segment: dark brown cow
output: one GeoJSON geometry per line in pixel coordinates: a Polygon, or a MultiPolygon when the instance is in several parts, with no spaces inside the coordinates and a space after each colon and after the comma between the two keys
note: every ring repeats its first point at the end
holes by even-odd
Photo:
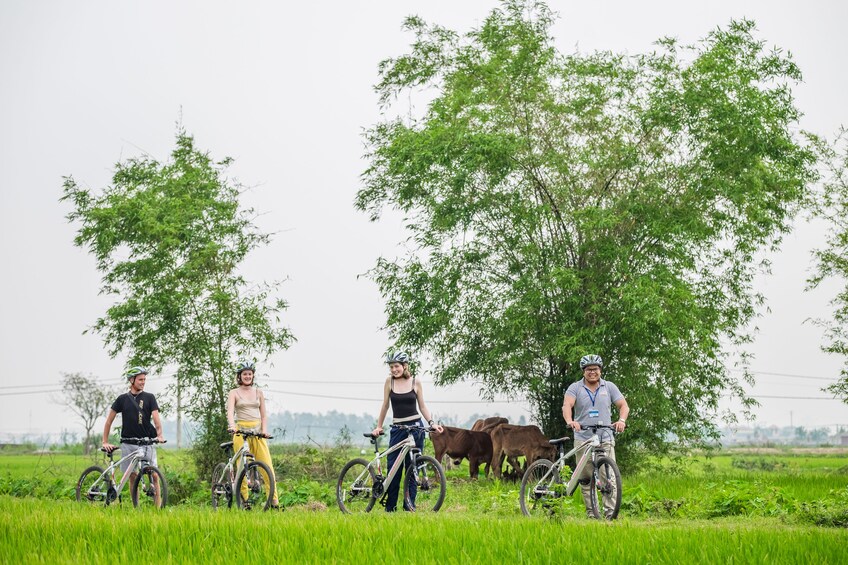
{"type": "Polygon", "coordinates": [[[501,424],[490,430],[493,448],[492,463],[495,477],[500,478],[502,473],[502,466],[505,458],[515,470],[521,469],[517,457],[525,456],[525,464],[529,466],[536,460],[542,458],[553,459],[556,455],[556,448],[549,443],[549,438],[543,435],[540,429],[536,425],[524,426],[501,424]]]}
{"type": "Polygon", "coordinates": [[[497,425],[504,424],[508,424],[508,419],[506,418],[496,416],[483,419],[478,419],[473,425],[471,429],[473,431],[477,431],[488,432],[497,425]]]}
{"type": "Polygon", "coordinates": [[[447,426],[443,426],[444,431],[440,433],[431,433],[430,438],[434,448],[436,460],[441,461],[445,453],[457,463],[463,458],[467,458],[469,462],[470,477],[475,480],[478,476],[480,463],[485,463],[484,474],[488,476],[492,454],[492,441],[488,433],[469,430],[447,426]]]}

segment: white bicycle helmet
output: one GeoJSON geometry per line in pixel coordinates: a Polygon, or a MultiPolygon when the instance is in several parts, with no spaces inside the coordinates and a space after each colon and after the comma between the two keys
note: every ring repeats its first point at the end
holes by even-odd
{"type": "Polygon", "coordinates": [[[603,369],[603,362],[602,358],[598,355],[594,354],[590,354],[582,357],[580,361],[580,366],[581,370],[585,369],[587,366],[596,365],[603,369]]]}

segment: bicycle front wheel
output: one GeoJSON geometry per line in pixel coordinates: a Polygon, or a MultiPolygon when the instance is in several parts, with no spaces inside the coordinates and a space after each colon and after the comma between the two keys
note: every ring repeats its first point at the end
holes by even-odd
{"type": "Polygon", "coordinates": [[[343,468],[337,481],[336,494],[338,506],[343,513],[349,514],[369,512],[374,506],[377,493],[375,492],[376,474],[366,460],[360,458],[349,461],[343,468]]]}
{"type": "Polygon", "coordinates": [[[235,497],[239,508],[247,510],[254,509],[269,510],[274,500],[276,486],[272,472],[268,465],[260,461],[252,461],[244,466],[238,476],[236,483],[235,497]]]}
{"type": "Polygon", "coordinates": [[[417,457],[413,466],[407,467],[406,472],[404,495],[405,505],[409,510],[419,512],[438,511],[443,503],[446,492],[446,481],[444,472],[442,467],[434,457],[422,455],[417,457]]]}
{"type": "Polygon", "coordinates": [[[92,466],[84,470],[77,482],[75,490],[76,500],[79,502],[86,502],[92,504],[108,504],[109,488],[112,482],[105,478],[101,480],[104,470],[98,466],[92,466]]]}
{"type": "Polygon", "coordinates": [[[545,459],[539,459],[529,466],[522,478],[520,489],[520,508],[525,516],[550,516],[556,511],[557,499],[561,498],[564,492],[564,486],[557,471],[552,469],[554,463],[545,459]]]}
{"type": "Polygon", "coordinates": [[[133,505],[137,507],[165,508],[167,501],[167,484],[163,474],[158,468],[149,465],[142,468],[138,473],[131,486],[131,494],[133,505]]]}
{"type": "Polygon", "coordinates": [[[615,461],[606,456],[602,456],[595,460],[595,468],[590,482],[591,492],[591,511],[596,519],[613,520],[617,518],[621,506],[622,490],[622,484],[620,472],[615,461]]]}
{"type": "Polygon", "coordinates": [[[216,510],[220,507],[224,507],[231,508],[233,501],[232,491],[233,477],[232,468],[223,463],[218,463],[213,471],[211,483],[211,502],[212,508],[216,510]]]}

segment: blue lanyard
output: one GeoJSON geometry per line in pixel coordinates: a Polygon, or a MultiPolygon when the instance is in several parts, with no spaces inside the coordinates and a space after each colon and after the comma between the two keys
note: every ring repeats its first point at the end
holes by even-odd
{"type": "Polygon", "coordinates": [[[589,390],[584,384],[583,387],[590,399],[592,403],[593,409],[595,405],[595,401],[600,391],[600,383],[596,391],[594,397],[592,394],[589,390]]]}

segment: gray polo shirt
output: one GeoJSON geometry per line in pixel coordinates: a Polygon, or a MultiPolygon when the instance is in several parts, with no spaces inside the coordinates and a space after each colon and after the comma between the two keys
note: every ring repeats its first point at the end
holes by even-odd
{"type": "MultiPolygon", "coordinates": [[[[584,379],[580,380],[571,384],[565,392],[565,396],[575,397],[575,402],[572,417],[583,426],[594,424],[605,424],[609,425],[612,423],[611,406],[624,397],[615,384],[601,379],[597,390],[593,394],[584,384],[584,379]]],[[[575,433],[575,443],[589,439],[593,436],[591,431],[582,430],[575,433]]]]}

